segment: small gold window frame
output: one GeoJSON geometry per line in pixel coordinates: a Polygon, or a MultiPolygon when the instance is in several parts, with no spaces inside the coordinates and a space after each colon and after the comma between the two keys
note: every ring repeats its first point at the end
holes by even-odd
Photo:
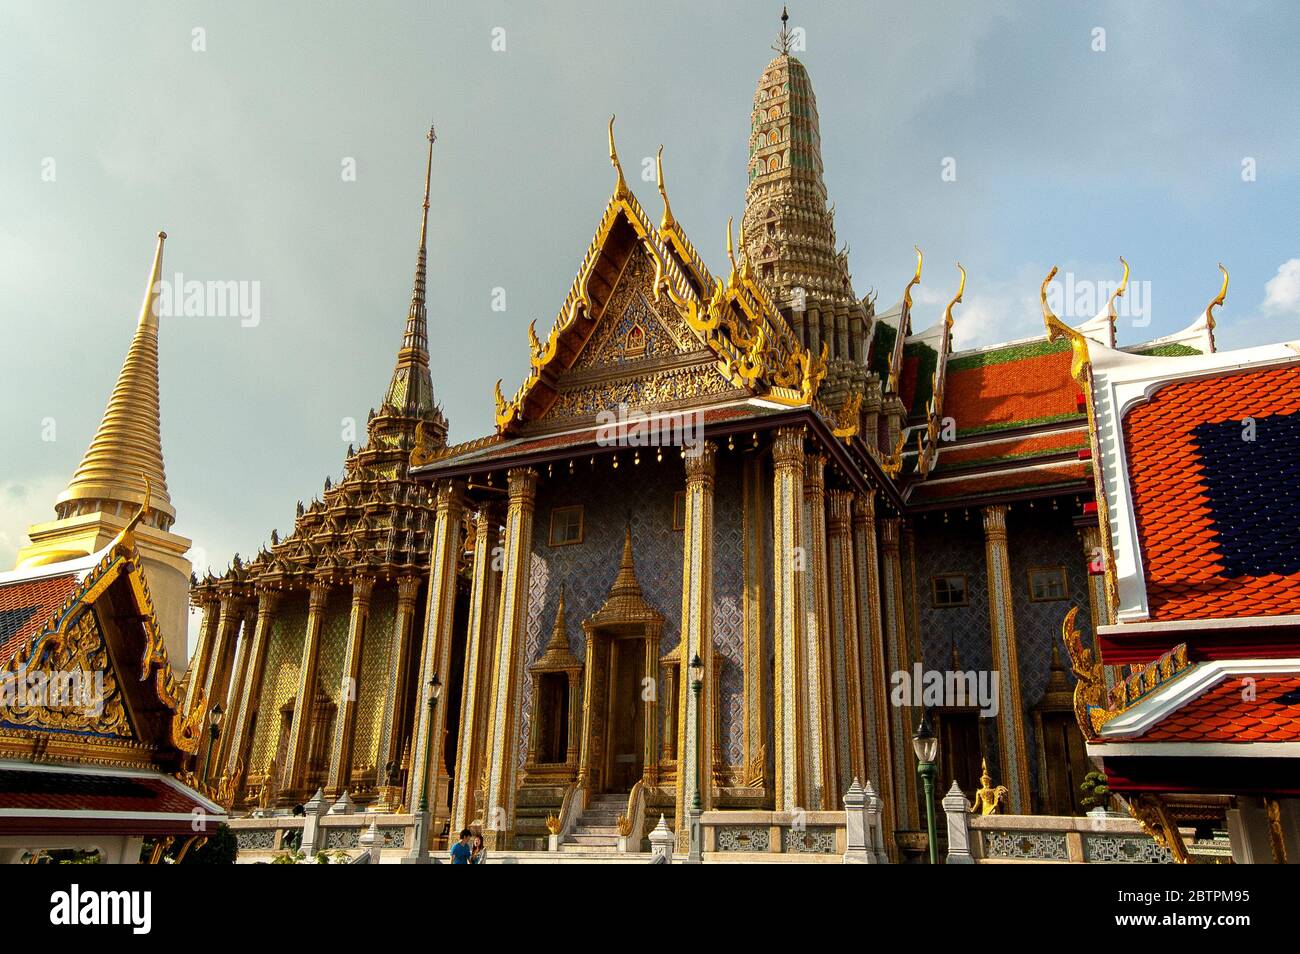
{"type": "Polygon", "coordinates": [[[583,543],[584,533],[584,509],[582,505],[552,508],[548,542],[551,547],[577,545],[583,543]],[[566,519],[576,513],[576,536],[571,534],[572,523],[566,519]],[[564,533],[564,539],[560,538],[560,533],[564,533]]]}
{"type": "Polygon", "coordinates": [[[684,531],[685,527],[686,509],[686,491],[677,491],[674,496],[672,520],[672,529],[675,531],[684,531]]]}
{"type": "Polygon", "coordinates": [[[1030,602],[1056,602],[1068,600],[1070,594],[1068,573],[1065,566],[1039,566],[1029,568],[1026,575],[1027,589],[1030,602]],[[1035,579],[1037,575],[1053,574],[1060,583],[1060,595],[1051,595],[1041,596],[1036,594],[1035,579]]]}
{"type": "Polygon", "coordinates": [[[944,609],[968,606],[970,594],[968,578],[966,574],[937,574],[931,578],[932,607],[939,609],[944,609]],[[939,584],[940,580],[960,580],[962,589],[962,599],[958,601],[941,601],[939,595],[939,584]]]}

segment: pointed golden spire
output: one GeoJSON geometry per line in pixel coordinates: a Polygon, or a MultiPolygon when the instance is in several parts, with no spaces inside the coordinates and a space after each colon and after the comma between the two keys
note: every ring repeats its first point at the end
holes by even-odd
{"type": "Polygon", "coordinates": [[[662,163],[663,147],[661,143],[656,156],[657,187],[663,201],[664,209],[660,227],[662,231],[677,227],[672,213],[666,191],[663,174],[662,163]]]}
{"type": "Polygon", "coordinates": [[[425,184],[422,207],[422,221],[412,295],[403,340],[385,402],[403,413],[427,417],[432,415],[435,408],[428,362],[428,347],[426,293],[427,265],[427,236],[433,144],[436,140],[435,128],[431,123],[427,134],[428,146],[425,184]]]}
{"type": "Polygon", "coordinates": [[[609,598],[632,596],[639,598],[641,594],[641,589],[635,571],[633,552],[631,527],[629,522],[625,531],[625,541],[619,570],[609,593],[609,598]]]}
{"type": "Polygon", "coordinates": [[[100,511],[117,512],[122,504],[133,510],[150,498],[150,524],[167,530],[176,517],[166,487],[160,432],[158,361],[159,299],[162,289],[162,255],[166,232],[159,232],[155,253],[136,330],[99,427],[71,481],[55,502],[59,518],[100,511]]]}
{"type": "Polygon", "coordinates": [[[628,194],[630,190],[628,188],[616,149],[614,134],[615,115],[611,115],[608,126],[608,137],[609,157],[617,176],[615,191],[616,197],[622,197],[628,194]]]}
{"type": "Polygon", "coordinates": [[[559,599],[553,629],[546,653],[561,653],[568,652],[569,648],[567,633],[565,598],[565,588],[563,582],[560,588],[559,599]]]}

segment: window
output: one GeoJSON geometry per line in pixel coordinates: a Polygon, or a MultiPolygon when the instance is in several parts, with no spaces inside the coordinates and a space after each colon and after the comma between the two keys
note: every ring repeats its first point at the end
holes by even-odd
{"type": "Polygon", "coordinates": [[[583,506],[572,506],[552,509],[549,542],[550,546],[561,546],[581,543],[583,538],[583,506]]]}
{"type": "Polygon", "coordinates": [[[673,518],[672,527],[674,531],[684,531],[685,527],[686,509],[686,491],[679,491],[674,495],[673,518]]]}
{"type": "Polygon", "coordinates": [[[933,606],[939,608],[963,606],[968,604],[966,575],[943,575],[932,577],[933,597],[933,606]]]}
{"type": "Polygon", "coordinates": [[[1036,602],[1064,600],[1068,598],[1068,587],[1066,571],[1064,567],[1051,567],[1049,568],[1031,568],[1028,572],[1028,579],[1030,600],[1036,602]]]}

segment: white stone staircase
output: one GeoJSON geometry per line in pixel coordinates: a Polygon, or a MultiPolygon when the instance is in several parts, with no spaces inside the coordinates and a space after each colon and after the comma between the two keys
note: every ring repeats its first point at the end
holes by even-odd
{"type": "Polygon", "coordinates": [[[572,830],[560,844],[560,852],[565,854],[600,855],[617,855],[619,834],[617,825],[619,817],[625,813],[627,805],[627,796],[618,794],[604,794],[593,796],[572,830]]]}

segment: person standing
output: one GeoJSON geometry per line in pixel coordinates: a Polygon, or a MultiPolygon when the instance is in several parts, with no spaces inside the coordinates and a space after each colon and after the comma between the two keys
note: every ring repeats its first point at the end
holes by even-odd
{"type": "Polygon", "coordinates": [[[472,856],[472,850],[469,842],[472,834],[469,828],[465,828],[460,833],[458,841],[453,844],[450,850],[451,863],[455,865],[462,864],[469,864],[472,856]]]}

